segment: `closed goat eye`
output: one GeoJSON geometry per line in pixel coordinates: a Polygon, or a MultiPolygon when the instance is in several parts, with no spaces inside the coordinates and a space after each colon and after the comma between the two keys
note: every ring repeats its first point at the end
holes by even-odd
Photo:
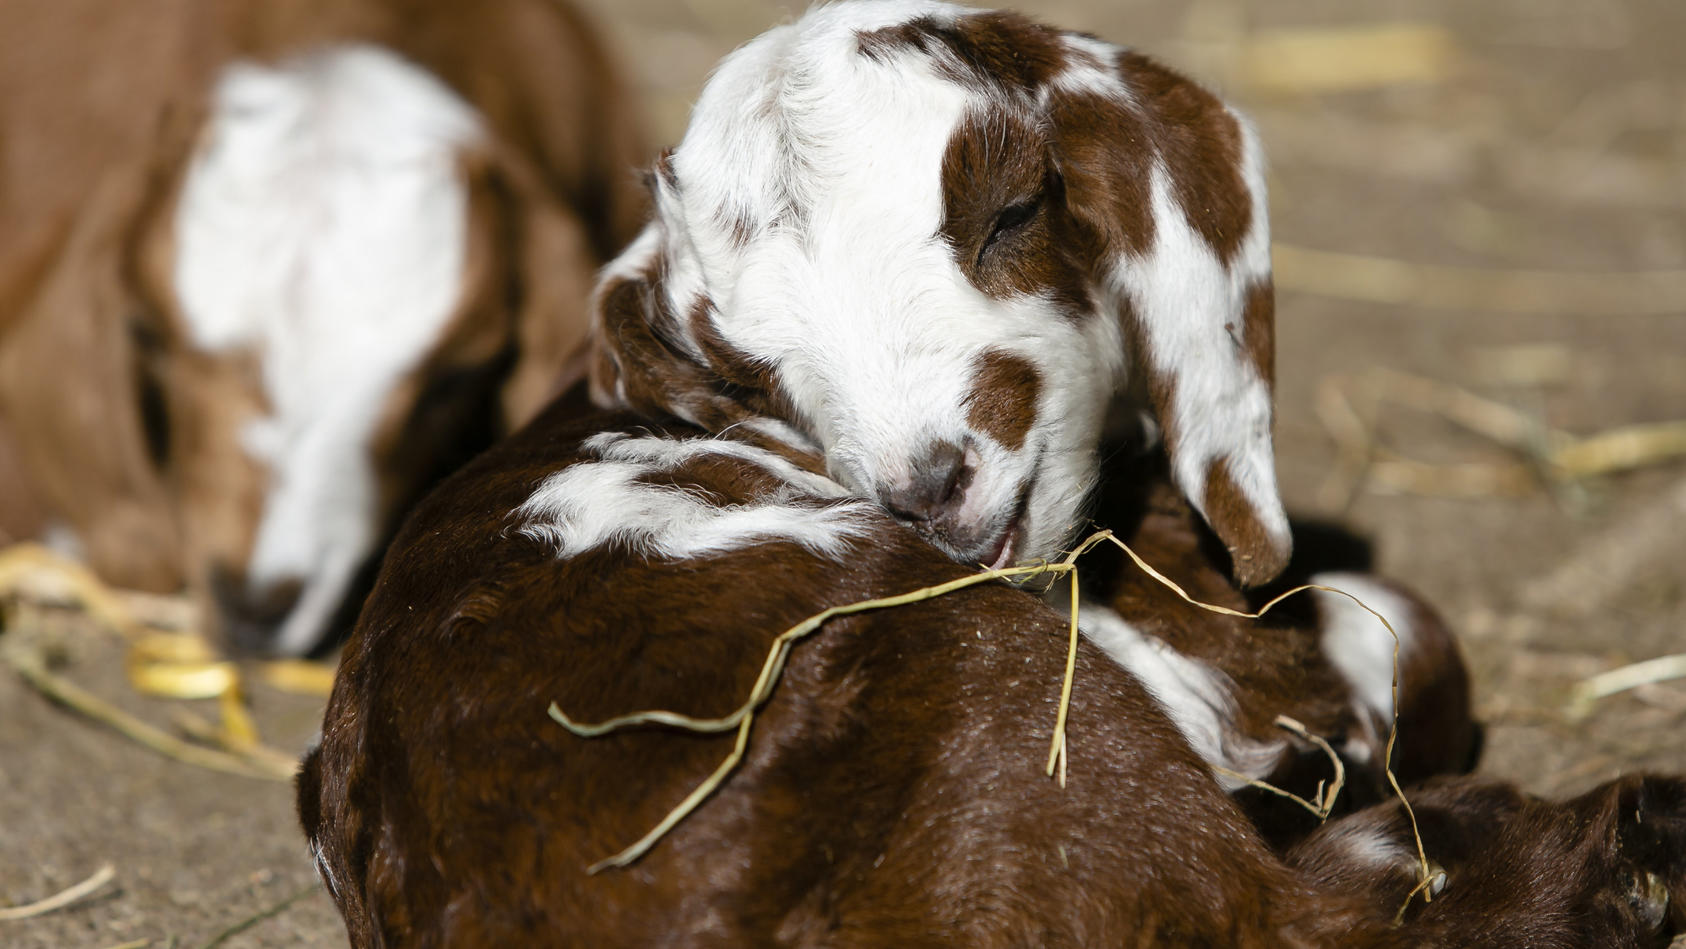
{"type": "Polygon", "coordinates": [[[1044,204],[1044,192],[1039,192],[1028,200],[1007,206],[996,215],[991,231],[979,251],[978,262],[981,264],[986,254],[1004,239],[1014,236],[1031,223],[1044,204]]]}

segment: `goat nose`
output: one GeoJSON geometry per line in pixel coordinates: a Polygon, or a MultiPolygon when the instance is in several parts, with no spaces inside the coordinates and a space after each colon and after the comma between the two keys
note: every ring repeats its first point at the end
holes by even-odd
{"type": "Polygon", "coordinates": [[[302,582],[294,579],[285,579],[258,584],[249,582],[242,571],[219,565],[212,568],[210,576],[210,588],[228,647],[237,654],[264,654],[273,651],[276,633],[299,601],[303,588],[302,582]]]}
{"type": "Polygon", "coordinates": [[[962,447],[952,442],[943,441],[934,443],[914,461],[912,477],[900,483],[880,487],[877,492],[880,502],[896,517],[909,521],[927,521],[936,518],[955,503],[962,494],[969,474],[962,447]]]}

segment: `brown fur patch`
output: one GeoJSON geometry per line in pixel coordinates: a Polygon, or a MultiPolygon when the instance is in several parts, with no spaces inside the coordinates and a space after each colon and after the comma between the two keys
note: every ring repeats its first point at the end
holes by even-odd
{"type": "Polygon", "coordinates": [[[773,392],[777,387],[770,368],[753,360],[725,340],[712,318],[713,302],[705,297],[700,297],[693,301],[689,311],[688,324],[693,338],[709,363],[724,379],[735,385],[764,392],[773,392]]]}
{"type": "Polygon", "coordinates": [[[1067,53],[1056,32],[1011,12],[985,12],[960,17],[952,24],[942,24],[930,17],[921,17],[901,25],[856,35],[860,54],[880,63],[899,50],[911,49],[938,57],[937,66],[949,78],[962,82],[979,82],[1013,91],[1030,92],[1040,88],[1065,67],[1067,53]]]}
{"type": "Polygon", "coordinates": [[[1035,421],[1041,387],[1040,373],[1030,362],[1022,357],[999,350],[989,350],[974,362],[972,387],[965,401],[968,408],[967,422],[972,428],[995,439],[1010,451],[1019,451],[1035,421]]]}
{"type": "Polygon", "coordinates": [[[1250,361],[1268,388],[1274,389],[1275,371],[1274,292],[1273,282],[1269,277],[1252,283],[1248,288],[1243,313],[1242,339],[1250,361]]]}
{"type": "Polygon", "coordinates": [[[1291,551],[1271,537],[1257,518],[1254,507],[1229,474],[1227,459],[1220,458],[1208,468],[1205,491],[1204,515],[1230,552],[1235,576],[1243,586],[1253,586],[1272,580],[1285,568],[1291,551]]]}
{"type": "Polygon", "coordinates": [[[1140,54],[1126,51],[1119,59],[1120,75],[1154,122],[1153,139],[1170,176],[1176,196],[1191,226],[1207,240],[1227,267],[1253,223],[1251,197],[1240,174],[1241,136],[1239,125],[1220,100],[1194,82],[1140,54]]]}
{"type": "Polygon", "coordinates": [[[1066,201],[1084,243],[1096,247],[1096,267],[1110,268],[1118,256],[1147,254],[1153,244],[1155,230],[1149,186],[1155,152],[1154,131],[1137,111],[1121,107],[1117,102],[1094,94],[1057,91],[1050,97],[1049,112],[1055,135],[1054,150],[1065,184],[1066,201]]]}
{"type": "Polygon", "coordinates": [[[941,176],[944,215],[940,232],[952,249],[957,264],[976,288],[995,299],[1031,294],[1046,294],[1061,310],[1073,315],[1092,311],[1087,284],[1088,265],[1070,260],[1069,220],[1063,210],[1064,186],[1050,167],[1046,142],[1032,122],[997,107],[970,112],[953,132],[943,157],[941,176]]]}
{"type": "Polygon", "coordinates": [[[1127,350],[1133,357],[1133,371],[1129,382],[1131,402],[1138,406],[1145,405],[1151,408],[1153,416],[1160,428],[1160,438],[1169,454],[1174,458],[1180,447],[1181,435],[1174,410],[1176,385],[1176,375],[1158,369],[1148,355],[1146,330],[1139,315],[1127,298],[1119,298],[1118,315],[1127,350]]]}

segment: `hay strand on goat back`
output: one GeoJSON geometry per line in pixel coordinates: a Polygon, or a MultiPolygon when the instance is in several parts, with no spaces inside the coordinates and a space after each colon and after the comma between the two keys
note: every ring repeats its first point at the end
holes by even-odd
{"type": "MultiPolygon", "coordinates": [[[[665,710],[641,711],[595,723],[582,723],[571,718],[553,701],[548,708],[549,716],[579,738],[595,738],[639,725],[655,724],[702,733],[720,733],[737,728],[735,747],[716,769],[665,816],[656,827],[628,847],[587,867],[588,874],[628,866],[642,857],[725,782],[744,755],[755,713],[769,698],[796,642],[814,633],[834,617],[912,604],[999,579],[1024,579],[1042,575],[1067,576],[1072,580],[1072,610],[1067,658],[1046,773],[1053,777],[1057,768],[1062,788],[1067,764],[1066,725],[1074,679],[1079,607],[1075,567],[1077,559],[1100,543],[1110,542],[1122,549],[1138,568],[1192,606],[1222,615],[1257,620],[1290,597],[1313,589],[1346,597],[1378,619],[1394,640],[1392,680],[1393,716],[1383,761],[1386,777],[1409,817],[1419,862],[1419,882],[1429,879],[1432,872],[1413,810],[1391,768],[1398,723],[1399,636],[1387,619],[1351,593],[1320,584],[1300,585],[1274,597],[1255,612],[1243,612],[1198,600],[1147,562],[1108,529],[1091,535],[1059,561],[989,570],[901,594],[831,607],[798,623],[775,638],[748,697],[729,714],[716,718],[703,718],[665,710]]],[[[1244,776],[1250,782],[1295,800],[1319,816],[1326,817],[1344,783],[1344,770],[1332,748],[1291,719],[1278,724],[1321,746],[1336,762],[1335,779],[1326,791],[1320,786],[1317,804],[1244,776]]],[[[1428,891],[1420,885],[1411,895],[1428,891]]]]}

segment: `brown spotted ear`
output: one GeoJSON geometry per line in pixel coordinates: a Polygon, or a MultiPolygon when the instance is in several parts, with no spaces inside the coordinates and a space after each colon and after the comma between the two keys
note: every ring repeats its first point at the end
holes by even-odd
{"type": "Polygon", "coordinates": [[[150,168],[122,168],[107,175],[81,206],[29,289],[4,302],[11,311],[0,334],[0,410],[19,464],[50,519],[63,522],[75,532],[90,566],[113,584],[166,592],[181,585],[181,541],[176,513],[159,466],[161,427],[166,425],[162,392],[148,384],[143,362],[146,327],[136,320],[143,305],[132,280],[133,252],[145,216],[155,207],[161,183],[150,168]]]}
{"type": "Polygon", "coordinates": [[[1268,582],[1286,566],[1292,545],[1276,484],[1272,446],[1273,299],[1262,163],[1254,132],[1211,93],[1139,54],[1116,50],[1113,62],[1103,62],[1087,39],[1083,50],[1098,71],[1096,82],[1058,83],[1048,94],[1053,147],[1080,245],[1094,252],[1095,279],[1122,323],[1134,393],[1142,393],[1163,437],[1175,480],[1231,553],[1235,577],[1246,586],[1268,582]]]}
{"type": "Polygon", "coordinates": [[[622,255],[605,269],[592,300],[593,341],[589,370],[592,399],[601,406],[672,416],[717,432],[752,418],[790,418],[771,373],[731,347],[717,331],[712,303],[701,287],[680,288],[669,277],[670,264],[684,249],[669,246],[672,232],[683,232],[682,212],[669,153],[664,153],[656,162],[647,181],[655,197],[656,217],[622,255]]]}
{"type": "MultiPolygon", "coordinates": [[[[727,379],[701,352],[691,350],[694,340],[681,324],[665,284],[661,254],[650,251],[659,241],[659,225],[654,224],[605,274],[593,297],[594,342],[589,369],[592,399],[601,406],[675,417],[717,432],[756,414],[744,390],[727,379]]],[[[707,323],[706,301],[698,301],[694,315],[699,323],[707,323]]]]}

